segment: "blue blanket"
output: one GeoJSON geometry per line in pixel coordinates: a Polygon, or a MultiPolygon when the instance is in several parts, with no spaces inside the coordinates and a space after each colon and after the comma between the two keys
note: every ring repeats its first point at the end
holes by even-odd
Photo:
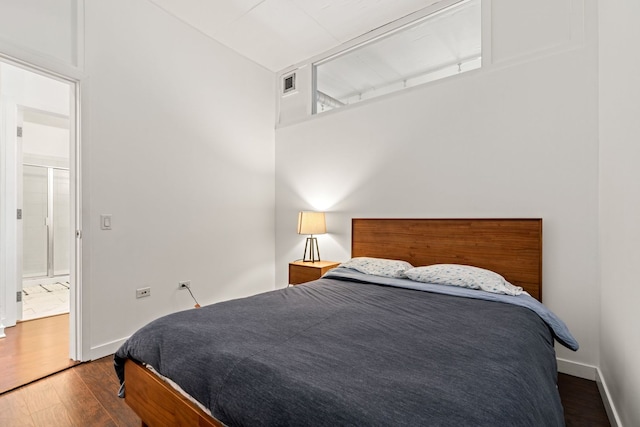
{"type": "Polygon", "coordinates": [[[211,411],[214,417],[229,426],[441,425],[454,426],[564,426],[563,411],[556,385],[557,374],[552,329],[541,317],[529,308],[511,304],[377,284],[346,272],[335,271],[331,276],[306,284],[177,313],[160,318],[137,331],[115,354],[115,364],[120,380],[124,382],[123,359],[130,358],[151,365],[163,375],[170,378],[211,411]]]}
{"type": "Polygon", "coordinates": [[[425,283],[410,280],[369,275],[347,268],[338,267],[325,274],[324,278],[332,278],[380,285],[397,287],[469,298],[500,302],[525,307],[533,311],[545,321],[551,329],[559,343],[574,351],[579,350],[579,345],[563,321],[545,306],[526,292],[516,296],[497,294],[474,289],[425,283]]]}

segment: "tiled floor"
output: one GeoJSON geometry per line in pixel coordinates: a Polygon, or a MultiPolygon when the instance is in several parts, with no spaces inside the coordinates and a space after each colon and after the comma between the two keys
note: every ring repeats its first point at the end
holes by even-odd
{"type": "Polygon", "coordinates": [[[23,313],[22,320],[24,321],[44,317],[61,314],[69,312],[69,282],[62,279],[59,282],[39,284],[31,281],[23,286],[23,313]]]}

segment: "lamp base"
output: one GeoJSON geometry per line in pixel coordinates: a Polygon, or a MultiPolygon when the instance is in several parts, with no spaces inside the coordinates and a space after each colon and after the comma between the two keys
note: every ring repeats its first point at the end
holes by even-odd
{"type": "Polygon", "coordinates": [[[311,236],[306,239],[304,255],[303,256],[303,262],[314,262],[321,261],[320,256],[317,240],[315,237],[311,236]],[[309,258],[307,258],[307,251],[309,251],[309,258]],[[317,253],[317,258],[315,257],[317,253]]]}

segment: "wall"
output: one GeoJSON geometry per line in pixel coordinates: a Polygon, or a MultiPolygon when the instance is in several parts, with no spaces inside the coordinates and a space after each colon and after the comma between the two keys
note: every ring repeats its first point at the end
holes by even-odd
{"type": "Polygon", "coordinates": [[[274,289],[274,75],[171,16],[147,0],[87,1],[56,0],[55,13],[41,13],[51,6],[45,0],[32,0],[11,6],[11,16],[23,16],[33,34],[25,38],[19,28],[6,25],[0,33],[0,52],[79,80],[81,93],[82,261],[82,285],[78,292],[83,306],[78,330],[82,337],[81,357],[86,360],[113,353],[121,342],[140,326],[163,314],[194,306],[188,293],[177,289],[178,280],[191,280],[193,291],[201,305],[274,289]],[[113,230],[100,231],[99,216],[104,213],[113,214],[113,230]],[[151,297],[135,299],[136,288],[151,286],[151,297]]]}
{"type": "Polygon", "coordinates": [[[640,29],[637,24],[640,17],[640,4],[636,1],[625,0],[611,1],[599,1],[600,127],[600,248],[601,270],[601,319],[600,368],[603,380],[615,404],[619,425],[640,426],[640,407],[637,400],[640,395],[640,366],[637,359],[640,353],[639,312],[640,286],[636,272],[636,264],[640,258],[640,195],[638,191],[640,152],[639,140],[640,136],[640,105],[640,83],[636,73],[640,66],[640,53],[637,48],[637,42],[640,38],[640,29]]]}
{"type": "MultiPolygon", "coordinates": [[[[304,239],[295,233],[296,212],[305,209],[327,210],[327,235],[318,236],[323,260],[346,260],[350,252],[350,218],[355,217],[540,217],[544,219],[544,303],[564,319],[582,346],[576,354],[557,345],[558,357],[572,362],[560,368],[593,379],[598,361],[598,231],[597,46],[596,12],[592,5],[577,1],[508,2],[495,0],[483,3],[483,69],[279,127],[276,131],[276,284],[283,287],[287,282],[287,263],[302,256],[304,239]]],[[[297,116],[289,108],[288,116],[297,116]]]]}
{"type": "Polygon", "coordinates": [[[189,27],[146,0],[86,1],[85,75],[82,86],[83,94],[83,285],[90,295],[83,300],[84,315],[89,317],[92,358],[112,353],[123,339],[147,322],[165,313],[194,307],[187,291],[177,289],[178,280],[189,280],[200,305],[274,289],[274,75],[189,27]],[[99,214],[113,214],[112,231],[99,230],[99,214]],[[135,289],[151,286],[151,298],[135,299],[135,289]]]}
{"type": "Polygon", "coordinates": [[[22,144],[24,157],[28,157],[29,162],[44,164],[51,166],[69,167],[69,143],[70,139],[69,120],[60,120],[60,125],[29,121],[25,118],[23,122],[23,137],[22,144]]]}

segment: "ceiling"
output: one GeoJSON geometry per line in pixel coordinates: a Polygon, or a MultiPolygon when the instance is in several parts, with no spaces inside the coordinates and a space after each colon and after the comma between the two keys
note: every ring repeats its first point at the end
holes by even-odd
{"type": "Polygon", "coordinates": [[[214,39],[270,70],[277,72],[329,50],[370,31],[438,2],[440,0],[225,0],[150,0],[169,13],[214,39]]]}

